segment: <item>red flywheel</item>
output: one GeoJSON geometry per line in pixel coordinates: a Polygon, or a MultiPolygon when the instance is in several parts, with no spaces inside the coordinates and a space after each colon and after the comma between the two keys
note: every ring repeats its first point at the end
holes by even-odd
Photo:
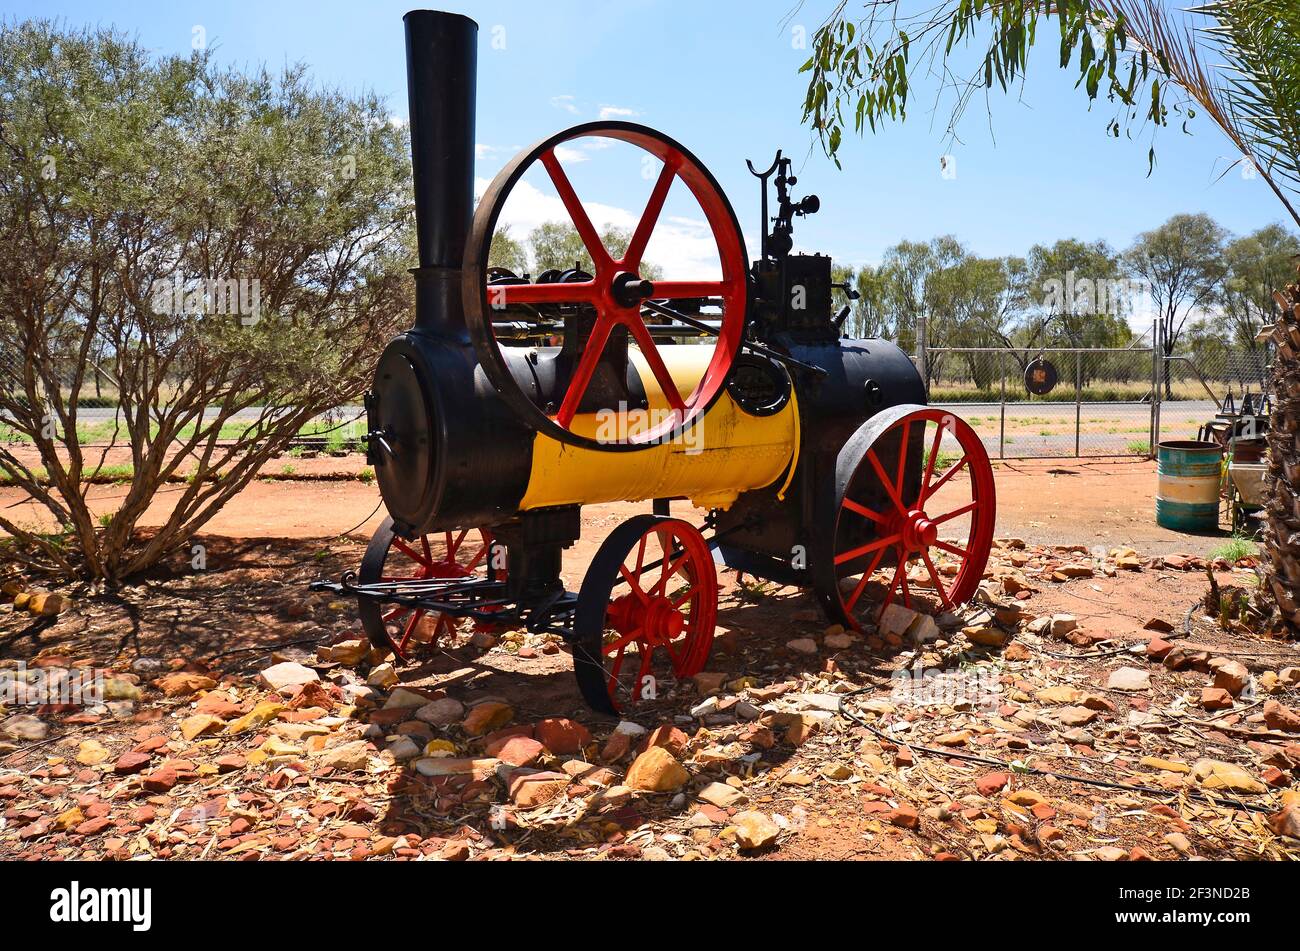
{"type": "Polygon", "coordinates": [[[545,139],[516,157],[497,176],[478,205],[466,247],[462,289],[467,323],[484,372],[513,410],[540,431],[569,444],[609,450],[634,449],[669,439],[695,422],[720,395],[745,333],[748,257],[735,214],[716,180],[692,154],[673,140],[648,127],[622,122],[597,122],[574,127],[545,139]],[[593,263],[595,274],[573,271],[564,281],[491,283],[489,257],[499,218],[512,191],[531,168],[543,168],[593,263]],[[659,166],[647,201],[624,252],[617,258],[605,247],[595,223],[570,180],[560,156],[592,154],[613,139],[640,149],[644,160],[629,166],[640,171],[656,160],[659,166]],[[660,221],[668,194],[678,180],[689,190],[703,215],[717,251],[721,275],[710,279],[646,279],[642,273],[645,250],[660,221]],[[582,415],[620,407],[601,405],[598,369],[620,340],[635,346],[667,405],[663,414],[635,428],[595,437],[574,423],[582,415]],[[646,300],[684,302],[720,314],[712,357],[697,379],[674,378],[654,337],[641,308],[646,300]],[[595,318],[574,325],[581,339],[569,341],[564,353],[541,356],[553,362],[554,373],[526,367],[524,348],[504,346],[493,324],[504,312],[542,305],[585,307],[595,318]]]}

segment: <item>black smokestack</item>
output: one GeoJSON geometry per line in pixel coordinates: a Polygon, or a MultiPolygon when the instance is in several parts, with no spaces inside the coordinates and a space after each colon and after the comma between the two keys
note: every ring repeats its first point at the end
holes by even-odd
{"type": "Polygon", "coordinates": [[[410,125],[419,267],[413,270],[416,281],[416,331],[465,337],[465,324],[460,288],[460,273],[473,207],[477,37],[478,23],[463,15],[418,9],[405,15],[410,125]]]}

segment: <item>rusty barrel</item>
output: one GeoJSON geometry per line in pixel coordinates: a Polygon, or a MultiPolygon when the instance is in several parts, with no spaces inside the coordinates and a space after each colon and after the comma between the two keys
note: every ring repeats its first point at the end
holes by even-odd
{"type": "Polygon", "coordinates": [[[1156,500],[1156,521],[1159,526],[1178,531],[1191,532],[1213,531],[1217,528],[1222,456],[1222,448],[1218,443],[1192,440],[1169,440],[1157,444],[1157,462],[1158,484],[1156,500]]]}

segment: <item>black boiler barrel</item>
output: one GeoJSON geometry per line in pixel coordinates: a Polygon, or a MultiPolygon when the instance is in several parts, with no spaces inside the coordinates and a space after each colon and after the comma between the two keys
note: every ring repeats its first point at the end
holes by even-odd
{"type": "Polygon", "coordinates": [[[413,176],[419,267],[413,270],[417,286],[415,331],[459,338],[467,336],[460,294],[460,273],[473,207],[477,40],[478,24],[466,16],[438,11],[414,10],[404,16],[413,176]]]}

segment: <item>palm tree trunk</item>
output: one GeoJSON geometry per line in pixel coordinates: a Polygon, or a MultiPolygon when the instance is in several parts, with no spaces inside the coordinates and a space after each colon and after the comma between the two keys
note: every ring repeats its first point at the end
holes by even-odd
{"type": "Polygon", "coordinates": [[[1298,282],[1278,295],[1281,314],[1272,332],[1276,348],[1272,371],[1274,407],[1268,438],[1270,453],[1270,492],[1264,536],[1268,559],[1267,584],[1276,600],[1283,622],[1290,636],[1300,636],[1300,286],[1298,282]]]}

